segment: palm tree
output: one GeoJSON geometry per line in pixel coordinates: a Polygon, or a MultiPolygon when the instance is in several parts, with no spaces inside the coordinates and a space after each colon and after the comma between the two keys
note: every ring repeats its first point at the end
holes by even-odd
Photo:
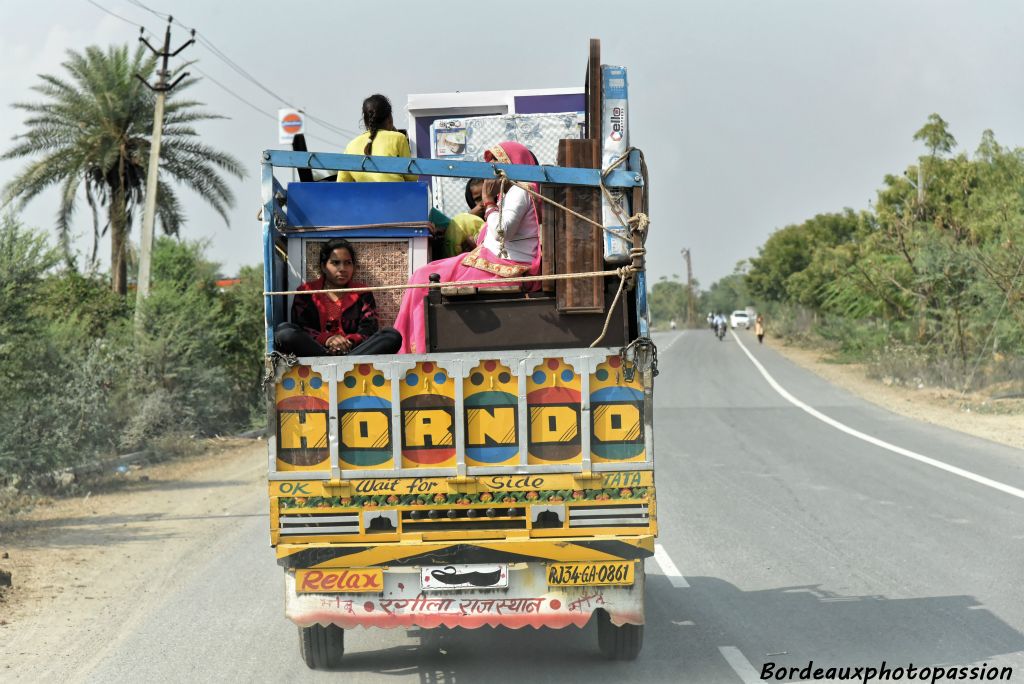
{"type": "MultiPolygon", "coordinates": [[[[93,45],[81,53],[70,50],[63,65],[69,77],[39,75],[42,82],[32,88],[45,99],[37,103],[17,103],[12,106],[27,112],[26,133],[14,137],[15,143],[0,159],[35,157],[15,178],[6,184],[1,197],[4,205],[14,202],[20,207],[49,187],[58,185],[60,192],[56,225],[60,241],[67,254],[72,220],[81,186],[93,216],[93,265],[100,237],[109,231],[111,242],[111,278],[114,291],[124,294],[127,289],[127,244],[134,209],[143,205],[154,112],[154,95],[135,75],[148,79],[156,69],[156,62],[141,46],[131,55],[128,46],[112,46],[105,51],[93,45]],[[99,209],[106,209],[106,223],[100,226],[99,209]]],[[[201,102],[177,99],[196,79],[186,78],[169,94],[166,103],[160,157],[161,178],[158,183],[157,216],[165,233],[176,236],[185,220],[175,189],[165,181],[165,176],[195,191],[228,222],[227,213],[235,200],[220,171],[242,178],[245,173],[237,160],[202,143],[192,123],[224,117],[200,110],[201,102]]]]}

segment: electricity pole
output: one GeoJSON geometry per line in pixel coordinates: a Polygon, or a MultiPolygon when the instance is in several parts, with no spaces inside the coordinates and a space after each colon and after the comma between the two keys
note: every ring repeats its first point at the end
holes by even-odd
{"type": "Polygon", "coordinates": [[[694,283],[692,273],[691,257],[689,248],[682,248],[681,253],[685,261],[687,277],[686,285],[687,299],[687,327],[695,327],[696,319],[696,298],[694,290],[694,283]]]}
{"type": "Polygon", "coordinates": [[[154,234],[158,174],[162,127],[166,94],[176,86],[189,72],[184,72],[171,83],[166,82],[170,74],[168,67],[169,58],[177,55],[184,49],[195,42],[195,29],[192,30],[190,39],[173,52],[170,52],[171,26],[174,18],[169,16],[162,50],[158,50],[151,45],[142,34],[145,30],[141,27],[139,41],[146,45],[157,57],[161,58],[161,64],[157,71],[158,79],[156,85],[150,85],[140,74],[135,75],[146,86],[156,93],[156,97],[150,158],[146,182],[145,202],[142,226],[135,320],[137,328],[141,323],[141,315],[142,303],[149,293],[151,257],[154,234]]]}

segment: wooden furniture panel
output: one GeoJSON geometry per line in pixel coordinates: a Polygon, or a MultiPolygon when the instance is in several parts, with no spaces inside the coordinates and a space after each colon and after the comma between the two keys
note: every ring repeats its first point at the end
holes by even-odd
{"type": "MultiPolygon", "coordinates": [[[[488,288],[481,288],[476,295],[447,297],[432,289],[425,302],[428,346],[428,353],[514,349],[548,349],[588,347],[600,334],[606,319],[606,313],[584,313],[568,316],[558,313],[556,298],[540,294],[485,293],[488,288]]],[[[635,300],[630,297],[621,297],[612,316],[605,338],[599,344],[603,347],[621,347],[635,336],[635,300]]],[[[607,279],[609,303],[618,285],[618,281],[607,279]]]]}
{"type": "MultiPolygon", "coordinates": [[[[602,229],[550,205],[544,222],[552,231],[554,273],[578,273],[603,270],[602,229]]],[[[591,313],[605,311],[604,280],[588,279],[555,281],[558,309],[559,313],[591,313]]],[[[574,186],[559,186],[549,189],[550,195],[557,202],[599,223],[601,219],[600,189],[574,186]]],[[[559,142],[558,164],[563,167],[598,168],[600,156],[599,142],[595,140],[566,140],[559,142]]]]}

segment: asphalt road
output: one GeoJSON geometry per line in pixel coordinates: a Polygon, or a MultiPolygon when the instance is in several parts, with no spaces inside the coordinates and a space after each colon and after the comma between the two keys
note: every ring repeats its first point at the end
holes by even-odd
{"type": "MultiPolygon", "coordinates": [[[[787,667],[860,667],[1011,666],[1016,680],[1024,678],[1024,498],[867,442],[822,421],[783,398],[763,377],[731,334],[721,343],[707,330],[665,334],[659,338],[661,373],[657,381],[656,446],[662,561],[648,560],[647,621],[644,650],[635,663],[610,663],[596,653],[596,628],[556,630],[353,630],[346,635],[346,664],[341,672],[309,672],[299,658],[296,630],[283,616],[283,579],[268,546],[265,517],[241,517],[238,528],[189,563],[194,569],[168,588],[157,609],[124,628],[117,645],[73,678],[98,682],[266,681],[425,682],[755,682],[765,662],[787,667]],[[667,558],[682,575],[673,578],[667,558]]],[[[742,333],[740,339],[780,386],[808,405],[853,430],[1013,488],[1024,489],[1024,452],[890,414],[831,386],[742,333]]]]}

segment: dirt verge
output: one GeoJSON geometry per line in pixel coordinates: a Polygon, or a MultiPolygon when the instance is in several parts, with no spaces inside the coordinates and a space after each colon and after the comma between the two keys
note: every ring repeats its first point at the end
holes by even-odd
{"type": "Polygon", "coordinates": [[[889,384],[869,378],[866,366],[859,364],[842,364],[831,362],[827,352],[787,345],[778,339],[766,338],[765,343],[796,364],[863,399],[898,414],[969,434],[1020,449],[1024,449],[1024,400],[1018,399],[999,400],[980,394],[963,394],[953,390],[928,387],[911,388],[889,384]]]}
{"type": "Polygon", "coordinates": [[[154,582],[154,571],[162,582],[180,565],[180,560],[238,525],[238,518],[266,515],[266,442],[257,440],[225,440],[219,447],[202,454],[131,471],[116,488],[72,497],[39,501],[34,509],[0,520],[0,568],[11,573],[12,587],[0,588],[0,680],[43,681],[65,672],[72,672],[110,647],[111,625],[123,625],[144,614],[150,604],[160,599],[159,581],[154,582]]]}

